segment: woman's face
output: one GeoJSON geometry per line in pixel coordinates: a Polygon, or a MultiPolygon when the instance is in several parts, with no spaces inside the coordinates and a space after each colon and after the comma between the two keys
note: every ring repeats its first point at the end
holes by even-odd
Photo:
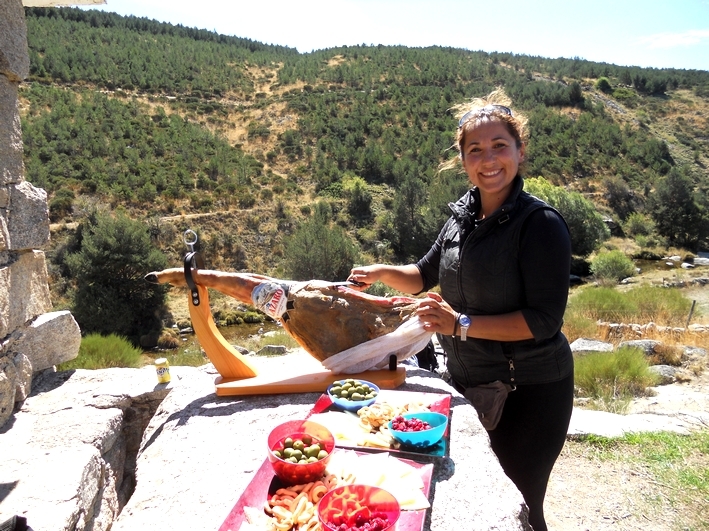
{"type": "Polygon", "coordinates": [[[509,132],[504,124],[498,121],[484,121],[464,133],[461,155],[463,166],[472,185],[476,186],[480,191],[484,205],[487,198],[499,203],[496,207],[504,201],[509,193],[512,182],[517,174],[519,165],[524,159],[525,146],[518,147],[514,138],[509,132]]]}

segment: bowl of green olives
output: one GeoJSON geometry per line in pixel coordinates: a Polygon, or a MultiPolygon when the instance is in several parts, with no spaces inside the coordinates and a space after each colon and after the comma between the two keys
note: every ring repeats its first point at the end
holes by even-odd
{"type": "Polygon", "coordinates": [[[361,408],[372,404],[376,401],[380,391],[379,387],[373,383],[368,381],[349,378],[333,382],[328,388],[327,392],[336,407],[343,410],[355,412],[361,408]]]}
{"type": "Polygon", "coordinates": [[[311,482],[320,479],[323,475],[335,447],[335,438],[327,428],[318,423],[307,420],[291,420],[276,426],[270,433],[268,437],[268,458],[276,475],[285,486],[297,485],[311,482]]]}

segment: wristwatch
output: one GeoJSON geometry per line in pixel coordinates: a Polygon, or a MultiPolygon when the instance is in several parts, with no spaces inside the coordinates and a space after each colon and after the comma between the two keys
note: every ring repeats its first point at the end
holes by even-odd
{"type": "Polygon", "coordinates": [[[460,328],[460,335],[461,341],[467,341],[467,331],[471,324],[471,318],[464,314],[459,314],[458,321],[460,328]]]}

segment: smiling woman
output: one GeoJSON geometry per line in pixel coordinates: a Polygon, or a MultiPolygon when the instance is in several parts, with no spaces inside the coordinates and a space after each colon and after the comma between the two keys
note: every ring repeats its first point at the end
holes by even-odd
{"type": "Polygon", "coordinates": [[[512,392],[473,403],[489,433],[492,448],[506,473],[518,487],[530,509],[530,522],[536,531],[547,530],[543,510],[544,495],[549,475],[564,443],[572,409],[573,391],[573,361],[569,345],[561,330],[568,293],[571,252],[570,233],[561,215],[547,204],[524,191],[520,168],[525,158],[527,134],[525,117],[510,108],[509,98],[500,90],[454,108],[460,115],[455,147],[460,155],[441,166],[443,170],[462,167],[472,188],[455,203],[448,203],[452,213],[429,252],[416,263],[400,266],[377,264],[353,269],[350,278],[369,286],[378,280],[400,291],[418,293],[440,286],[440,293],[430,292],[419,302],[416,313],[427,331],[436,332],[447,357],[447,367],[455,387],[466,395],[493,392],[502,384],[512,392]],[[499,406],[496,411],[482,407],[485,403],[499,406]],[[486,420],[499,417],[494,426],[486,420]]]}

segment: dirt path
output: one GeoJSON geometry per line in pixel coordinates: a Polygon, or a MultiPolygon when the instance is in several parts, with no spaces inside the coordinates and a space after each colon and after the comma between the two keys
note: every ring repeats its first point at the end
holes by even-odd
{"type": "MultiPolygon", "coordinates": [[[[672,494],[671,487],[660,484],[640,466],[617,460],[601,459],[587,443],[569,440],[555,466],[549,483],[545,505],[545,514],[550,531],[593,531],[611,529],[620,531],[631,530],[674,531],[681,529],[707,529],[703,527],[696,528],[681,527],[677,524],[678,516],[683,509],[670,501],[667,494],[672,494]]],[[[656,396],[636,399],[631,407],[631,412],[649,412],[668,415],[700,413],[709,414],[709,369],[689,382],[660,387],[656,396]]],[[[709,499],[700,513],[709,514],[709,499]]]]}

